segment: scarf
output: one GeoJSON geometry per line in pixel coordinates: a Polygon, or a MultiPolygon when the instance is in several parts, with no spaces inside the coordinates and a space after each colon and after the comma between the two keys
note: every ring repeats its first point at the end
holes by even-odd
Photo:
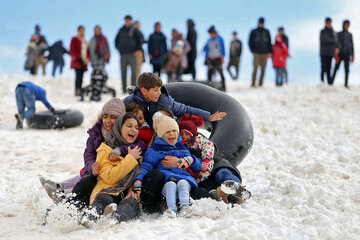
{"type": "Polygon", "coordinates": [[[103,137],[105,141],[109,138],[111,132],[108,131],[102,126],[101,130],[103,137]]]}
{"type": "Polygon", "coordinates": [[[100,58],[104,58],[105,61],[108,62],[110,57],[110,52],[108,43],[106,38],[102,35],[97,35],[99,36],[95,36],[96,40],[96,43],[95,52],[100,58]]]}
{"type": "Polygon", "coordinates": [[[114,149],[115,148],[118,146],[125,145],[129,144],[129,143],[125,141],[121,135],[121,128],[123,124],[123,116],[119,116],[116,121],[107,139],[105,139],[106,144],[110,147],[114,149]]]}

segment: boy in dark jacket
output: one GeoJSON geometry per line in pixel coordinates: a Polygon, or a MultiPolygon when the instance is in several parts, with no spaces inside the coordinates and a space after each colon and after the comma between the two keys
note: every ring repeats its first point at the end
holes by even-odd
{"type": "Polygon", "coordinates": [[[14,114],[17,121],[16,129],[23,129],[23,119],[33,116],[35,113],[35,101],[38,100],[42,101],[49,110],[54,113],[55,109],[51,106],[46,97],[46,93],[44,89],[28,81],[26,81],[18,84],[15,90],[16,100],[17,105],[18,109],[18,114],[14,114]],[[27,110],[24,108],[27,107],[27,110]]]}
{"type": "Polygon", "coordinates": [[[227,69],[232,79],[234,80],[238,79],[239,69],[240,58],[242,51],[242,45],[241,41],[237,38],[237,33],[235,30],[233,33],[233,40],[231,41],[230,50],[230,57],[227,69]],[[236,70],[236,74],[234,77],[230,70],[231,65],[232,66],[234,66],[236,70]]]}
{"type": "Polygon", "coordinates": [[[222,120],[226,116],[226,112],[217,112],[211,115],[209,112],[196,108],[191,107],[174,101],[174,100],[169,94],[167,90],[163,85],[162,79],[155,74],[147,72],[140,75],[137,80],[137,86],[131,95],[127,97],[123,100],[125,105],[129,104],[131,102],[135,101],[140,103],[146,108],[148,112],[148,116],[146,116],[146,120],[152,127],[152,117],[157,110],[159,106],[165,108],[172,110],[175,116],[180,117],[187,113],[191,115],[199,115],[208,120],[209,121],[213,121],[222,120]]]}

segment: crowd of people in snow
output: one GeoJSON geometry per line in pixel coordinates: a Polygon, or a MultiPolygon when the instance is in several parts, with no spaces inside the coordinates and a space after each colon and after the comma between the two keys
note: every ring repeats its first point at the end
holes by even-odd
{"type": "MultiPolygon", "coordinates": [[[[186,38],[177,29],[172,30],[171,46],[167,47],[167,38],[161,30],[162,26],[160,22],[155,22],[154,31],[147,40],[141,31],[139,20],[133,23],[131,15],[127,15],[124,19],[124,24],[117,33],[114,44],[120,55],[121,80],[122,91],[126,94],[127,84],[127,67],[131,67],[131,85],[135,86],[136,78],[141,74],[141,67],[145,60],[143,45],[147,44],[149,61],[153,68],[153,72],[159,75],[166,71],[168,82],[181,81],[182,74],[191,74],[193,79],[196,80],[197,34],[193,19],[186,20],[188,30],[186,38]]],[[[72,38],[69,51],[63,46],[62,41],[58,41],[51,46],[47,43],[46,39],[40,32],[40,26],[36,25],[35,32],[32,36],[26,51],[27,58],[25,64],[25,69],[29,70],[31,74],[36,75],[40,66],[42,67],[44,76],[47,61],[53,61],[52,77],[54,76],[58,67],[62,73],[64,62],[63,54],[71,54],[71,60],[70,67],[75,70],[75,95],[81,96],[83,77],[89,62],[93,69],[104,69],[110,58],[110,48],[107,39],[103,34],[100,25],[96,25],[94,29],[94,35],[88,43],[85,38],[85,26],[78,26],[77,35],[72,38]]],[[[272,58],[272,64],[275,70],[275,86],[280,86],[288,82],[286,63],[289,53],[289,40],[285,33],[283,27],[279,27],[274,42],[272,43],[270,31],[264,27],[265,19],[260,17],[256,28],[251,30],[248,42],[250,50],[253,55],[253,69],[251,87],[262,87],[268,58],[272,58]],[[260,66],[261,72],[257,85],[257,71],[260,66]]],[[[348,31],[350,24],[349,20],[343,21],[343,31],[337,33],[332,29],[331,18],[326,18],[325,27],[320,34],[321,79],[322,83],[326,74],[328,84],[332,85],[341,62],[344,61],[345,69],[345,87],[348,87],[349,63],[354,61],[354,54],[352,36],[348,31]],[[335,68],[331,75],[332,58],[335,60],[335,68]]],[[[214,25],[208,28],[209,37],[203,49],[205,56],[205,63],[208,68],[207,81],[211,84],[217,71],[221,79],[221,90],[226,91],[223,68],[225,53],[225,48],[223,39],[218,33],[214,25]]],[[[242,50],[242,43],[238,38],[235,30],[230,46],[228,64],[226,68],[232,79],[236,80],[239,76],[239,67],[242,50]],[[236,68],[234,73],[230,72],[232,67],[236,68]]]]}
{"type": "Polygon", "coordinates": [[[213,142],[198,132],[198,127],[202,126],[205,121],[213,122],[222,120],[226,115],[225,111],[212,113],[176,102],[169,95],[160,77],[153,73],[141,73],[137,79],[137,86],[132,93],[123,100],[115,97],[105,103],[95,125],[87,131],[89,135],[83,156],[84,160],[84,167],[78,175],[58,183],[40,176],[40,181],[48,194],[56,204],[65,203],[73,205],[80,213],[79,223],[89,227],[104,215],[108,215],[119,222],[127,221],[138,217],[142,210],[146,213],[162,213],[171,218],[178,216],[183,217],[190,217],[193,211],[190,199],[210,198],[232,204],[241,204],[251,197],[251,193],[242,186],[242,179],[239,171],[235,165],[220,155],[213,142]]]}

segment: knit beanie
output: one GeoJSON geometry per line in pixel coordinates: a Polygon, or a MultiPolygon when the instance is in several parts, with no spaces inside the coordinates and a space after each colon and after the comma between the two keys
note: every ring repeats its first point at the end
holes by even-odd
{"type": "Polygon", "coordinates": [[[181,119],[179,123],[179,126],[180,130],[186,130],[186,131],[191,133],[194,137],[195,136],[198,134],[197,129],[197,127],[201,127],[204,123],[204,121],[202,117],[201,116],[191,115],[185,114],[181,119]]]}
{"type": "Polygon", "coordinates": [[[155,119],[153,123],[153,127],[158,137],[162,138],[165,133],[172,130],[176,130],[179,134],[179,127],[176,121],[172,118],[168,117],[164,115],[160,115],[155,119]]]}
{"type": "Polygon", "coordinates": [[[126,113],[125,106],[121,99],[117,98],[113,98],[106,102],[103,107],[100,115],[101,117],[106,114],[112,115],[118,117],[121,115],[123,115],[126,113]]]}

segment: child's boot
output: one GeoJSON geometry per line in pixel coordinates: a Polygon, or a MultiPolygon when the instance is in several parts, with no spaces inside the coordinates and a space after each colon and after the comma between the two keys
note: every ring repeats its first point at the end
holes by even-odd
{"type": "Polygon", "coordinates": [[[23,114],[15,114],[15,117],[17,121],[16,128],[17,129],[23,129],[23,114]]]}

